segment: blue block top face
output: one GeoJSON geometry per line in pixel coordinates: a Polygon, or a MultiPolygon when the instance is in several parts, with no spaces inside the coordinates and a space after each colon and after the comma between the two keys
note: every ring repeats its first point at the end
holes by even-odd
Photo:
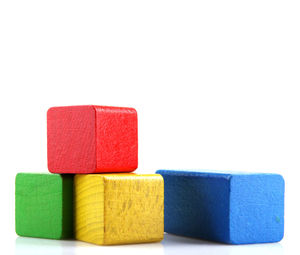
{"type": "Polygon", "coordinates": [[[267,176],[269,175],[274,176],[278,176],[283,179],[281,175],[272,173],[264,173],[246,172],[232,171],[212,170],[158,170],[155,172],[162,174],[168,174],[180,176],[200,176],[219,177],[225,177],[230,178],[233,176],[242,176],[246,175],[247,176],[252,175],[267,176]]]}
{"type": "Polygon", "coordinates": [[[163,176],[165,184],[165,231],[171,233],[181,235],[234,244],[275,242],[282,240],[284,229],[284,180],[280,175],[274,174],[246,173],[213,171],[188,171],[160,170],[155,172],[163,176]]]}

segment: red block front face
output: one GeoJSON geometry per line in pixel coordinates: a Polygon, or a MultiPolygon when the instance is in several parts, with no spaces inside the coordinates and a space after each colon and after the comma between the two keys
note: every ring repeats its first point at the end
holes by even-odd
{"type": "Polygon", "coordinates": [[[136,110],[132,108],[97,106],[71,106],[67,107],[53,107],[48,110],[47,118],[48,158],[48,168],[51,173],[90,173],[113,172],[130,172],[136,169],[138,164],[138,145],[137,122],[137,115],[136,110]]]}

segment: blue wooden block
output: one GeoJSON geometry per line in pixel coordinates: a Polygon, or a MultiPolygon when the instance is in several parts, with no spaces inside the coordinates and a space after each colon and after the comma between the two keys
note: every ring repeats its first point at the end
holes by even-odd
{"type": "Polygon", "coordinates": [[[175,234],[231,244],[244,244],[274,242],[278,242],[283,238],[284,230],[284,180],[281,175],[275,174],[265,174],[221,172],[189,171],[160,170],[155,173],[162,175],[164,179],[165,195],[165,232],[175,234]]]}

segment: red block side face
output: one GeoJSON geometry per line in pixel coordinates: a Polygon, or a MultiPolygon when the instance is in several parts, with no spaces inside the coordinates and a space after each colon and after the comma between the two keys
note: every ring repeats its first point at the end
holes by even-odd
{"type": "Polygon", "coordinates": [[[71,106],[69,107],[54,107],[49,109],[47,113],[47,144],[48,168],[51,173],[92,173],[96,171],[96,134],[95,130],[96,124],[96,116],[94,106],[71,106]]]}
{"type": "Polygon", "coordinates": [[[94,106],[96,110],[96,165],[97,167],[96,172],[130,172],[135,170],[138,165],[138,130],[137,113],[135,109],[131,108],[116,107],[94,106]]]}

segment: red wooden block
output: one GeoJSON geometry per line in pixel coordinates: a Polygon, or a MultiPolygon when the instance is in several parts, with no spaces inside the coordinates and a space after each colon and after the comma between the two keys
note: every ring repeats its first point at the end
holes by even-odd
{"type": "Polygon", "coordinates": [[[57,107],[49,108],[47,115],[47,134],[48,168],[51,173],[88,173],[111,172],[130,172],[136,169],[138,164],[138,150],[137,113],[135,109],[131,108],[118,107],[98,106],[88,105],[90,106],[77,106],[57,107]]]}

